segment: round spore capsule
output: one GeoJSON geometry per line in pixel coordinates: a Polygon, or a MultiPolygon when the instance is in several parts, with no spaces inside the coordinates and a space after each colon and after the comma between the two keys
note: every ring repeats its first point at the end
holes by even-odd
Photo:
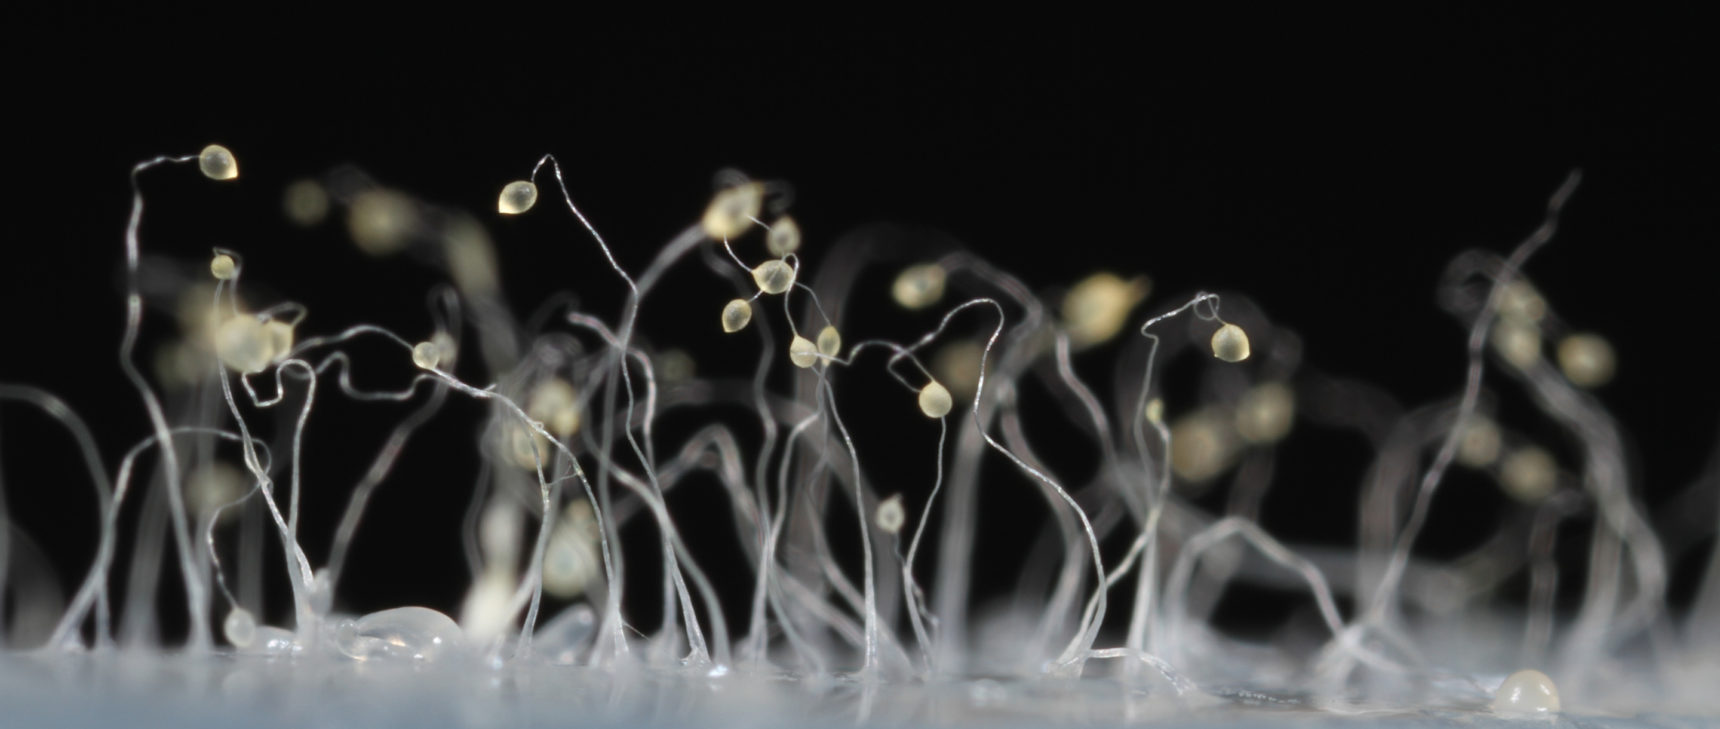
{"type": "Polygon", "coordinates": [[[898,534],[905,521],[905,515],[900,494],[896,494],[880,502],[875,512],[875,522],[879,529],[891,535],[898,534]]]}
{"type": "Polygon", "coordinates": [[[941,418],[952,410],[953,403],[952,398],[948,390],[941,384],[936,381],[932,381],[923,387],[918,394],[918,404],[923,414],[931,418],[941,418]]]}
{"type": "Polygon", "coordinates": [[[422,369],[431,370],[436,368],[440,359],[440,349],[434,342],[424,341],[415,345],[412,350],[412,359],[415,365],[422,369]]]}
{"type": "Polygon", "coordinates": [[[734,333],[746,328],[752,316],[752,307],[748,301],[736,298],[727,303],[723,309],[721,318],[723,330],[727,333],[734,333]]]}
{"type": "Polygon", "coordinates": [[[808,368],[818,361],[818,353],[815,343],[801,336],[795,335],[789,346],[789,356],[791,361],[796,367],[808,368]]]}
{"type": "Polygon", "coordinates": [[[834,357],[841,351],[841,338],[837,329],[833,326],[827,326],[822,329],[817,338],[816,343],[818,351],[826,357],[834,357]]]}
{"type": "Polygon", "coordinates": [[[1610,344],[1600,335],[1589,333],[1577,333],[1569,336],[1560,341],[1556,351],[1558,366],[1572,384],[1585,388],[1593,388],[1604,384],[1612,378],[1616,365],[1616,357],[1610,344]]]}
{"type": "Polygon", "coordinates": [[[198,156],[198,162],[200,170],[206,177],[216,180],[231,180],[238,177],[238,168],[236,160],[230,150],[223,146],[216,144],[212,144],[205,147],[198,156]]]}
{"type": "Polygon", "coordinates": [[[226,254],[217,254],[212,259],[210,265],[211,274],[218,280],[230,280],[234,275],[236,271],[236,264],[233,258],[226,254]]]}
{"type": "Polygon", "coordinates": [[[702,226],[707,236],[717,240],[727,240],[737,237],[752,225],[761,208],[764,192],[763,184],[755,182],[750,182],[721,190],[713,198],[702,220],[702,226]]]}
{"type": "Polygon", "coordinates": [[[771,228],[766,237],[766,248],[773,255],[779,257],[785,256],[798,250],[801,244],[802,235],[797,223],[789,216],[783,215],[771,228]]]}
{"type": "Polygon", "coordinates": [[[936,303],[943,296],[947,272],[935,262],[907,267],[898,275],[892,286],[892,296],[897,303],[904,308],[912,310],[922,309],[936,303]]]}
{"type": "Polygon", "coordinates": [[[1249,339],[1242,328],[1232,323],[1224,323],[1213,335],[1210,342],[1214,356],[1221,360],[1234,363],[1246,360],[1251,354],[1249,339]]]}
{"type": "Polygon", "coordinates": [[[780,294],[785,292],[793,285],[795,278],[795,271],[789,264],[780,260],[769,260],[752,269],[752,277],[760,290],[768,294],[780,294]]]}
{"type": "Polygon", "coordinates": [[[254,643],[257,632],[257,626],[254,616],[244,608],[235,606],[228,614],[223,622],[223,634],[229,643],[236,647],[241,649],[249,647],[254,643]]]}
{"type": "Polygon", "coordinates": [[[215,332],[215,352],[220,361],[232,369],[244,374],[254,374],[264,371],[273,359],[274,352],[263,326],[254,316],[241,314],[229,317],[219,325],[215,332]]]}
{"type": "Polygon", "coordinates": [[[521,180],[508,183],[502,190],[499,197],[497,206],[500,213],[508,215],[514,215],[526,212],[534,206],[538,196],[538,190],[533,182],[521,180]]]}

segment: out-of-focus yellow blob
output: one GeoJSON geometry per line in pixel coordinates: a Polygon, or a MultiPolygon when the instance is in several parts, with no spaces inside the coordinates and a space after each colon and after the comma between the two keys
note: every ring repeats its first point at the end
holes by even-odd
{"type": "Polygon", "coordinates": [[[1556,353],[1560,368],[1568,380],[1579,387],[1592,388],[1605,384],[1612,378],[1616,365],[1614,350],[1606,339],[1597,334],[1589,333],[1578,333],[1566,337],[1559,343],[1556,353]]]}
{"type": "Polygon", "coordinates": [[[702,226],[707,236],[717,240],[729,240],[737,237],[750,227],[760,211],[764,194],[764,186],[757,182],[749,182],[721,190],[714,196],[702,219],[702,226]]]}
{"type": "Polygon", "coordinates": [[[449,222],[443,232],[442,237],[448,270],[456,286],[463,294],[476,297],[494,296],[499,289],[499,275],[493,247],[488,233],[478,221],[466,215],[459,215],[449,222]]]}
{"type": "Polygon", "coordinates": [[[1501,290],[1499,312],[1501,317],[1514,320],[1522,324],[1537,324],[1544,318],[1546,310],[1546,302],[1534,286],[1524,279],[1518,278],[1505,285],[1501,290]]]}
{"type": "Polygon", "coordinates": [[[577,392],[571,384],[560,378],[549,378],[538,384],[530,394],[525,410],[528,416],[543,423],[546,430],[560,439],[566,439],[576,433],[580,424],[580,415],[577,403],[577,392]]]}
{"type": "Polygon", "coordinates": [[[329,208],[328,194],[322,185],[314,180],[302,179],[289,184],[285,189],[283,197],[283,211],[290,222],[305,227],[316,225],[325,219],[329,208]]]}
{"type": "Polygon", "coordinates": [[[1232,323],[1224,323],[1211,337],[1210,344],[1215,357],[1226,362],[1236,363],[1245,360],[1250,356],[1251,352],[1249,339],[1242,328],[1232,323]]]}
{"type": "Polygon", "coordinates": [[[210,144],[201,151],[198,157],[199,170],[207,177],[216,180],[231,180],[238,178],[238,166],[235,158],[231,151],[225,147],[217,144],[210,144]]]}
{"type": "Polygon", "coordinates": [[[766,237],[766,248],[773,256],[782,257],[795,252],[800,248],[802,240],[802,234],[797,222],[785,214],[771,227],[766,237]]]}
{"type": "Polygon", "coordinates": [[[1547,451],[1535,446],[1527,446],[1513,451],[1506,456],[1500,467],[1500,482],[1507,494],[1524,504],[1536,504],[1546,499],[1556,488],[1557,464],[1547,451]]]}
{"type": "Polygon", "coordinates": [[[279,319],[270,319],[262,324],[263,335],[267,340],[270,351],[270,363],[279,362],[289,354],[294,344],[295,334],[292,323],[279,319]]]}
{"type": "Polygon", "coordinates": [[[1245,393],[1239,401],[1235,415],[1235,429],[1244,440],[1256,445],[1269,444],[1282,439],[1290,430],[1294,419],[1295,407],[1294,394],[1288,386],[1280,382],[1267,382],[1256,386],[1245,393]]]}
{"type": "Polygon", "coordinates": [[[186,339],[167,342],[156,349],[154,360],[155,372],[164,384],[173,388],[181,388],[197,384],[209,372],[208,349],[197,345],[186,339]]]}
{"type": "Polygon", "coordinates": [[[353,198],[353,206],[346,211],[347,232],[351,232],[359,250],[377,257],[397,253],[405,248],[418,221],[418,213],[413,206],[413,201],[402,194],[386,189],[367,189],[353,198]]]}
{"type": "Polygon", "coordinates": [[[653,357],[655,372],[659,381],[665,385],[672,385],[687,381],[693,377],[696,371],[696,363],[688,353],[680,349],[671,349],[656,353],[653,357]]]}
{"type": "Polygon", "coordinates": [[[504,633],[511,632],[514,613],[510,608],[510,599],[515,586],[515,579],[508,568],[493,565],[486,568],[473,582],[461,606],[458,623],[466,639],[479,644],[487,644],[495,640],[504,633]]]}
{"type": "Polygon", "coordinates": [[[1456,459],[1459,463],[1472,468],[1485,468],[1498,460],[1502,445],[1502,437],[1498,426],[1490,419],[1477,415],[1464,425],[1460,434],[1456,459]]]}
{"type": "Polygon", "coordinates": [[[1501,318],[1495,325],[1491,334],[1491,341],[1497,353],[1507,362],[1518,369],[1525,370],[1533,366],[1540,359],[1542,342],[1539,327],[1533,323],[1515,319],[1507,319],[1501,318]]]}
{"type": "Polygon", "coordinates": [[[508,455],[516,465],[529,471],[534,470],[541,464],[546,470],[554,463],[555,454],[546,438],[524,425],[510,420],[503,428],[503,444],[508,455]]]}
{"type": "Polygon", "coordinates": [[[348,211],[348,229],[355,243],[363,252],[373,256],[384,256],[396,253],[405,248],[417,223],[417,214],[412,201],[402,194],[384,189],[372,189],[356,194],[348,211]]]}
{"type": "Polygon", "coordinates": [[[963,402],[971,401],[977,388],[984,349],[979,342],[969,339],[960,339],[945,345],[935,352],[930,363],[930,369],[934,377],[946,386],[953,396],[963,402]]]}
{"type": "Polygon", "coordinates": [[[589,584],[600,576],[601,565],[598,539],[599,534],[589,503],[581,499],[570,502],[563,515],[555,524],[544,556],[543,573],[545,591],[556,597],[565,599],[575,597],[582,593],[589,584]]]}
{"type": "MultiPolygon", "coordinates": [[[[223,461],[212,461],[198,465],[187,474],[185,482],[186,499],[194,514],[206,514],[214,509],[231,503],[243,496],[250,482],[245,473],[223,461]]],[[[234,509],[223,513],[224,520],[238,513],[234,509]]]]}
{"type": "Polygon", "coordinates": [[[496,499],[485,506],[478,525],[479,546],[483,560],[487,565],[511,568],[517,562],[524,529],[521,512],[513,502],[503,499],[496,499]]]}
{"type": "Polygon", "coordinates": [[[892,285],[892,297],[902,307],[911,310],[923,309],[936,303],[940,300],[944,293],[946,282],[946,271],[937,263],[925,263],[910,266],[902,270],[892,285]]]}
{"type": "Polygon", "coordinates": [[[175,315],[186,344],[203,353],[213,352],[216,331],[229,313],[225,306],[217,308],[214,302],[215,284],[200,279],[182,288],[175,300],[175,315]]]}
{"type": "Polygon", "coordinates": [[[538,196],[538,190],[534,182],[523,180],[511,182],[504,186],[498,198],[497,208],[499,213],[507,215],[514,215],[526,212],[534,206],[538,196]]]}
{"type": "Polygon", "coordinates": [[[1237,449],[1237,438],[1231,428],[1230,419],[1211,409],[1203,409],[1180,418],[1171,426],[1171,463],[1173,472],[1179,477],[1193,483],[1204,482],[1222,473],[1230,467],[1237,449]]]}
{"type": "Polygon", "coordinates": [[[428,341],[435,347],[437,358],[437,367],[444,371],[451,371],[458,353],[458,344],[452,335],[445,331],[437,330],[428,341]]]}
{"type": "Polygon", "coordinates": [[[1091,346],[1110,340],[1126,325],[1130,311],[1150,292],[1150,281],[1141,275],[1126,281],[1111,272],[1098,272],[1077,283],[1064,297],[1062,307],[1063,324],[1069,334],[1071,343],[1079,347],[1091,346]]]}
{"type": "Polygon", "coordinates": [[[228,367],[243,374],[254,374],[264,371],[274,359],[274,349],[269,333],[265,332],[264,324],[253,315],[239,314],[229,316],[219,324],[214,333],[215,352],[220,361],[228,367]]]}

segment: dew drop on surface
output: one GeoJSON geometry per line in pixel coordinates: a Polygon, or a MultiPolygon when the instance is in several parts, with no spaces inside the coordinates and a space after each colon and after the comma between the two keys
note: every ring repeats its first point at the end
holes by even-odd
{"type": "Polygon", "coordinates": [[[1495,714],[1520,718],[1527,717],[1550,716],[1560,712],[1560,698],[1553,681],[1545,674],[1537,670],[1527,669],[1514,673],[1506,679],[1496,691],[1492,707],[1495,714]]]}
{"type": "Polygon", "coordinates": [[[341,651],[350,657],[361,660],[402,660],[431,661],[459,649],[464,635],[457,624],[445,614],[428,608],[409,606],[378,611],[341,624],[336,633],[336,642],[341,651]]]}
{"type": "Polygon", "coordinates": [[[551,662],[565,665],[575,663],[586,648],[596,631],[597,623],[594,611],[585,603],[576,603],[565,608],[553,618],[538,628],[534,635],[533,649],[551,662]]]}
{"type": "Polygon", "coordinates": [[[250,612],[240,607],[235,607],[228,614],[223,622],[223,633],[228,642],[234,646],[242,649],[250,647],[254,642],[257,636],[257,626],[254,618],[250,612]]]}

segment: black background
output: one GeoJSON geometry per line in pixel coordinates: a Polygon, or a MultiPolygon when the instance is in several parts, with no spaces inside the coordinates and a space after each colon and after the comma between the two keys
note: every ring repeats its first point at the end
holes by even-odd
{"type": "MultiPolygon", "coordinates": [[[[1145,310],[1162,311],[1197,289],[1243,293],[1303,337],[1310,367],[1375,382],[1412,405],[1455,394],[1463,379],[1462,331],[1435,306],[1434,285],[1447,260],[1472,245],[1505,252],[1538,224],[1546,198],[1571,168],[1586,173],[1559,237],[1527,269],[1563,318],[1609,336],[1622,356],[1618,379],[1602,392],[1629,435],[1637,489],[1663,510],[1715,449],[1712,270],[1715,223],[1714,58],[1693,20],[1452,11],[1405,17],[1157,17],[906,26],[907,18],[685,25],[524,16],[529,25],[491,36],[458,17],[425,29],[412,17],[361,27],[344,16],[315,19],[317,33],[278,18],[173,17],[134,11],[18,19],[5,33],[5,215],[0,217],[0,380],[46,386],[92,422],[111,467],[148,426],[114,359],[123,320],[120,259],[131,163],[160,153],[189,154],[216,140],[235,150],[243,172],[237,185],[214,186],[186,167],[149,174],[143,247],[202,266],[212,244],[243,251],[253,296],[305,301],[312,314],[300,334],[374,321],[415,339],[430,331],[421,298],[437,277],[414,262],[365,259],[333,225],[307,233],[280,220],[283,184],[348,162],[427,200],[480,213],[497,238],[508,299],[522,315],[557,290],[574,289],[591,310],[612,319],[622,291],[587,238],[553,205],[509,221],[490,215],[498,188],[550,151],[566,165],[575,197],[633,271],[704,208],[714,171],[726,166],[793,183],[812,267],[820,240],[879,220],[943,230],[1047,292],[1101,267],[1151,275],[1156,288],[1145,310]]],[[[419,602],[452,611],[467,577],[454,533],[476,465],[470,446],[482,409],[459,401],[424,432],[374,506],[340,599],[355,611],[419,602]]],[[[0,423],[7,492],[14,517],[56,557],[69,580],[93,551],[93,503],[64,437],[35,414],[8,406],[0,423]]],[[[1266,526],[1295,539],[1342,544],[1353,537],[1355,493],[1367,455],[1353,438],[1297,434],[1288,445],[1266,526]]],[[[306,529],[324,531],[399,408],[350,405],[328,390],[310,425],[306,529]]],[[[710,326],[725,295],[708,281],[664,294],[641,326],[659,341],[721,348],[710,326]]],[[[1429,549],[1449,554],[1487,534],[1504,502],[1479,488],[1455,488],[1440,501],[1429,549]]],[[[907,462],[936,432],[864,402],[849,407],[859,422],[901,428],[907,462]]],[[[397,355],[379,349],[356,373],[363,385],[390,387],[411,373],[397,355]]],[[[995,523],[1037,525],[1037,497],[1024,490],[984,507],[995,523]]],[[[1091,454],[1050,427],[1042,452],[1075,472],[1091,454]]],[[[1238,626],[1269,624],[1282,613],[1259,600],[1226,611],[1238,626]]],[[[1675,597],[1687,596],[1706,541],[1679,555],[1675,597]]],[[[739,555],[695,524],[689,528],[718,563],[739,555]]],[[[917,468],[902,489],[922,495],[931,470],[917,468]]],[[[1108,386],[1105,353],[1082,371],[1108,386]]],[[[681,507],[694,513],[723,503],[695,494],[681,507]]],[[[917,319],[887,333],[903,340],[929,326],[917,319]]],[[[991,589],[1008,586],[1009,569],[981,575],[991,589]]],[[[871,277],[877,307],[888,272],[871,277]]]]}

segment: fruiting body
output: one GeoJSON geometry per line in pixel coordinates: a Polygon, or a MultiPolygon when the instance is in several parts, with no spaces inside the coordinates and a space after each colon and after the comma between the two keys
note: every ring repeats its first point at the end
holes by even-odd
{"type": "Polygon", "coordinates": [[[795,270],[787,263],[780,260],[769,260],[752,269],[752,276],[757,287],[766,294],[781,294],[788,290],[793,284],[795,279],[795,270]]]}
{"type": "Polygon", "coordinates": [[[230,150],[223,146],[216,144],[210,144],[203,149],[198,157],[198,164],[201,172],[208,178],[223,181],[236,179],[238,175],[238,166],[236,160],[230,150]]]}
{"type": "Polygon", "coordinates": [[[1232,323],[1224,323],[1212,336],[1210,344],[1215,357],[1226,362],[1236,363],[1247,359],[1251,353],[1249,339],[1242,328],[1232,323]]]}
{"type": "Polygon", "coordinates": [[[934,304],[942,297],[945,287],[946,273],[942,267],[934,262],[907,267],[897,277],[892,287],[892,296],[899,305],[907,309],[914,310],[925,308],[934,304]]]}
{"type": "Polygon", "coordinates": [[[815,344],[801,336],[796,335],[789,344],[789,356],[791,361],[796,367],[809,368],[818,361],[818,351],[815,344]]]}
{"type": "Polygon", "coordinates": [[[875,524],[880,530],[893,535],[899,533],[905,521],[905,516],[900,493],[889,497],[880,502],[875,512],[875,524]]]}
{"type": "Polygon", "coordinates": [[[538,191],[534,182],[521,180],[508,183],[502,190],[499,196],[497,207],[499,213],[506,215],[515,215],[526,212],[534,206],[538,196],[538,191]]]}
{"type": "Polygon", "coordinates": [[[236,271],[236,264],[234,260],[231,256],[224,254],[217,254],[212,259],[210,265],[211,274],[218,280],[230,280],[234,275],[236,271]]]}
{"type": "Polygon", "coordinates": [[[1559,343],[1556,353],[1560,369],[1571,383],[1579,387],[1590,388],[1601,386],[1611,380],[1616,366],[1616,355],[1606,339],[1597,334],[1589,333],[1581,333],[1568,336],[1559,343]]]}
{"type": "Polygon", "coordinates": [[[763,185],[756,182],[748,182],[721,190],[713,197],[702,220],[702,227],[707,236],[716,240],[732,240],[748,229],[760,212],[764,193],[763,185]]]}
{"type": "Polygon", "coordinates": [[[766,243],[767,249],[772,255],[780,258],[795,252],[800,248],[802,236],[799,226],[791,217],[784,215],[771,228],[766,237],[766,243]]]}
{"type": "Polygon", "coordinates": [[[722,328],[727,333],[735,333],[745,328],[750,322],[752,315],[752,307],[746,299],[733,299],[726,304],[723,309],[721,319],[722,328]]]}
{"type": "Polygon", "coordinates": [[[820,332],[816,341],[818,352],[827,357],[834,357],[841,351],[841,337],[835,326],[826,326],[820,332]]]}
{"type": "Polygon", "coordinates": [[[420,368],[428,370],[436,369],[440,359],[440,351],[435,343],[429,341],[420,342],[414,346],[411,353],[414,364],[420,368]]]}
{"type": "Polygon", "coordinates": [[[923,414],[931,418],[940,418],[948,414],[954,405],[950,393],[943,385],[936,381],[932,381],[923,387],[918,394],[918,405],[923,414]]]}

